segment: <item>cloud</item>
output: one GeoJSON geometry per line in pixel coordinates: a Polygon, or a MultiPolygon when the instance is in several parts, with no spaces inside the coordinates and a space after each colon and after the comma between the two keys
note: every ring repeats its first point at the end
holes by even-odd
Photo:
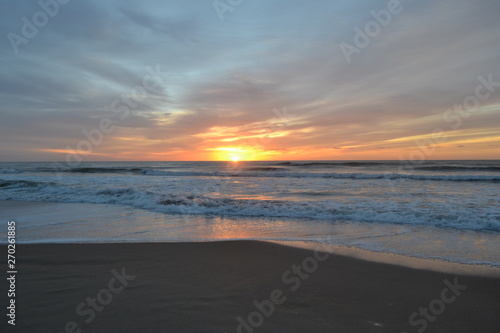
{"type": "MultiPolygon", "coordinates": [[[[436,127],[451,132],[451,124],[443,120],[443,113],[475,92],[479,76],[492,74],[495,81],[500,83],[500,69],[497,64],[500,51],[499,20],[500,8],[495,0],[477,2],[444,0],[404,3],[404,11],[398,15],[348,64],[339,47],[341,42],[353,43],[354,26],[364,27],[372,18],[369,11],[385,9],[381,5],[366,1],[351,3],[335,3],[325,0],[311,4],[299,1],[247,2],[226,13],[224,22],[220,21],[210,2],[143,2],[111,0],[72,2],[60,7],[59,13],[15,54],[7,38],[1,40],[0,59],[2,74],[0,78],[2,159],[54,159],[58,154],[33,154],[33,149],[62,149],[67,145],[75,145],[81,138],[81,130],[94,128],[101,118],[110,116],[110,104],[143,82],[147,67],[161,66],[163,72],[168,72],[163,91],[149,92],[148,98],[136,106],[127,117],[116,122],[116,131],[107,135],[105,144],[94,149],[105,158],[122,155],[144,157],[140,152],[166,154],[175,159],[226,143],[243,144],[255,136],[269,136],[265,149],[276,151],[316,150],[319,155],[325,150],[338,152],[383,150],[393,158],[416,144],[409,138],[431,134],[436,127]],[[271,127],[276,110],[286,107],[294,119],[284,128],[271,127]],[[226,134],[220,137],[209,136],[218,131],[226,134]]],[[[499,122],[500,94],[496,90],[470,117],[462,118],[460,140],[496,139],[492,132],[499,122]]],[[[41,8],[35,2],[14,2],[0,14],[1,29],[5,37],[8,32],[21,33],[23,15],[29,18],[41,8]]]]}

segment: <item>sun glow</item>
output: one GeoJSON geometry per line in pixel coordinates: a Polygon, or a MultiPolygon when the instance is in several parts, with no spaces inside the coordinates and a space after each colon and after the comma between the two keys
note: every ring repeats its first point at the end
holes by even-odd
{"type": "Polygon", "coordinates": [[[233,147],[221,147],[217,148],[206,149],[213,151],[213,160],[238,162],[241,161],[249,161],[259,159],[259,152],[256,150],[251,148],[233,147]]]}

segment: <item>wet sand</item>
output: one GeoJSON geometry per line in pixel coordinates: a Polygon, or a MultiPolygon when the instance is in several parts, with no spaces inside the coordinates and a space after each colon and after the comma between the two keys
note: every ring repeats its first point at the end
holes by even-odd
{"type": "MultiPolygon", "coordinates": [[[[17,245],[16,318],[15,328],[2,321],[2,332],[125,332],[407,332],[416,332],[425,328],[425,332],[500,332],[500,282],[498,278],[458,275],[361,260],[355,258],[255,241],[228,241],[208,243],[47,244],[17,245]]],[[[2,279],[2,290],[8,290],[6,279],[2,279]]],[[[1,245],[2,254],[7,252],[6,245],[1,245]]]]}

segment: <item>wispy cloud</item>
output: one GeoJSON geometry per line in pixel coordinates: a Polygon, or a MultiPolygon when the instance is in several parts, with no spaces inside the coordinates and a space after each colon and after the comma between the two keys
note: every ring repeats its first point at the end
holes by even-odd
{"type": "Polygon", "coordinates": [[[59,160],[64,158],[65,147],[82,139],[81,130],[96,128],[101,118],[112,116],[109,104],[142,82],[146,67],[158,65],[168,74],[165,91],[153,93],[124,119],[116,122],[116,130],[109,134],[87,159],[210,159],[215,148],[241,148],[256,139],[267,139],[261,158],[360,158],[380,158],[397,159],[400,154],[416,147],[415,139],[428,137],[437,127],[448,131],[449,142],[433,154],[435,158],[497,158],[499,138],[495,134],[500,124],[500,88],[482,103],[478,111],[463,121],[459,129],[451,129],[441,115],[475,91],[478,76],[492,74],[493,80],[500,83],[500,35],[500,7],[496,0],[473,2],[462,0],[423,1],[407,3],[405,9],[348,65],[338,45],[354,38],[353,26],[361,26],[369,20],[371,10],[381,10],[375,2],[337,3],[325,0],[312,4],[301,1],[248,1],[221,22],[210,2],[171,1],[163,2],[109,1],[69,2],[16,54],[6,36],[10,31],[21,35],[23,15],[30,19],[40,8],[35,1],[3,4],[0,13],[2,36],[0,54],[0,117],[1,160],[59,160]],[[274,109],[286,106],[294,118],[285,128],[273,127],[274,109]],[[474,143],[475,151],[463,150],[474,143]]]}

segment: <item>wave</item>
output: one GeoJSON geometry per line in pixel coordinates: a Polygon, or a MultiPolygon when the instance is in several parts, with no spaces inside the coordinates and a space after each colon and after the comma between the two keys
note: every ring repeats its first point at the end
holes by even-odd
{"type": "Polygon", "coordinates": [[[63,170],[67,172],[78,173],[135,173],[143,171],[143,169],[141,168],[129,168],[109,167],[81,167],[77,168],[71,168],[67,170],[63,170]]]}
{"type": "Polygon", "coordinates": [[[336,166],[343,167],[341,166],[360,167],[364,166],[383,165],[390,165],[390,163],[378,162],[280,162],[276,164],[279,165],[284,165],[300,167],[323,166],[336,166]]]}
{"type": "Polygon", "coordinates": [[[500,166],[423,166],[421,167],[415,167],[415,170],[432,171],[486,171],[500,171],[500,166]]]}
{"type": "Polygon", "coordinates": [[[316,177],[361,179],[382,178],[376,175],[383,174],[383,178],[427,179],[429,172],[434,172],[433,176],[440,176],[431,180],[468,181],[463,177],[468,177],[472,181],[495,181],[495,179],[487,179],[473,178],[479,176],[478,172],[484,172],[483,176],[497,176],[500,169],[500,162],[462,161],[448,161],[444,162],[430,161],[412,168],[420,174],[412,175],[407,175],[400,168],[402,164],[398,161],[270,161],[266,162],[243,162],[239,164],[233,164],[229,167],[223,162],[197,162],[185,163],[175,162],[160,164],[142,162],[138,163],[126,163],[116,164],[96,163],[68,166],[59,163],[25,164],[1,164],[0,174],[39,173],[55,173],[59,175],[82,174],[113,174],[159,176],[212,176],[265,177],[288,177],[295,178],[316,177]],[[449,178],[451,172],[456,179],[449,178]],[[366,173],[367,168],[372,170],[366,173]]]}
{"type": "Polygon", "coordinates": [[[100,173],[131,174],[149,176],[176,177],[215,177],[224,178],[239,177],[262,178],[318,178],[341,179],[364,180],[375,180],[379,179],[392,180],[435,181],[466,182],[490,182],[495,183],[500,182],[500,176],[476,175],[425,175],[398,173],[339,173],[329,172],[325,173],[317,172],[293,172],[285,168],[250,168],[241,170],[214,172],[176,171],[168,171],[151,169],[133,168],[77,168],[66,171],[72,173],[100,173]]]}
{"type": "Polygon", "coordinates": [[[150,170],[144,170],[142,173],[149,176],[181,177],[185,176],[196,177],[219,177],[223,178],[230,177],[245,177],[276,178],[321,178],[342,179],[365,180],[374,180],[378,179],[395,180],[435,181],[473,182],[500,182],[500,176],[468,175],[420,175],[393,173],[319,173],[279,172],[275,173],[263,172],[240,171],[228,172],[182,172],[172,171],[150,170]]]}
{"type": "MultiPolygon", "coordinates": [[[[83,173],[87,174],[102,173],[110,174],[108,173],[119,174],[139,174],[144,173],[151,168],[128,167],[79,167],[67,168],[49,167],[38,167],[40,168],[13,169],[15,168],[5,169],[0,169],[0,174],[8,174],[27,173],[31,172],[38,173],[83,173]]],[[[162,169],[166,169],[169,167],[162,167],[162,169]]]]}
{"type": "Polygon", "coordinates": [[[144,169],[138,168],[129,168],[107,167],[77,167],[75,168],[45,168],[23,169],[0,169],[0,174],[14,174],[31,172],[38,173],[139,173],[144,169]]]}
{"type": "Polygon", "coordinates": [[[290,170],[289,169],[282,167],[253,167],[251,168],[247,168],[243,170],[248,171],[284,171],[290,170]]]}
{"type": "Polygon", "coordinates": [[[52,182],[39,182],[20,180],[4,180],[0,179],[0,188],[5,189],[26,188],[37,188],[44,187],[52,185],[57,185],[56,183],[52,182]]]}
{"type": "Polygon", "coordinates": [[[0,174],[13,174],[20,173],[21,171],[16,169],[10,168],[6,169],[8,168],[4,168],[0,169],[0,174]]]}
{"type": "MultiPolygon", "coordinates": [[[[82,167],[56,171],[49,168],[40,169],[39,171],[50,172],[59,175],[79,173],[88,174],[95,174],[99,173],[110,174],[121,174],[142,176],[183,177],[214,177],[225,178],[229,177],[272,178],[320,178],[341,179],[364,180],[375,180],[379,179],[392,180],[433,181],[466,182],[486,182],[495,183],[500,182],[500,175],[475,175],[453,174],[418,174],[391,172],[379,173],[357,172],[326,172],[294,171],[287,167],[261,167],[257,166],[240,169],[227,169],[223,171],[167,171],[168,167],[151,168],[129,167],[82,167]]],[[[454,167],[450,166],[444,169],[431,169],[434,168],[443,168],[446,166],[440,166],[432,167],[418,167],[423,170],[460,171],[472,170],[472,168],[477,171],[477,167],[454,167]]],[[[480,170],[496,170],[496,167],[486,167],[480,170]]],[[[18,170],[10,170],[4,173],[19,173],[18,170]]],[[[281,162],[284,163],[293,163],[291,162],[281,162]]]]}
{"type": "Polygon", "coordinates": [[[120,204],[170,214],[189,214],[289,218],[304,218],[309,220],[344,221],[349,221],[373,223],[387,223],[451,227],[461,229],[491,231],[500,232],[500,217],[493,210],[473,211],[446,203],[433,203],[434,208],[416,206],[411,203],[396,206],[374,200],[357,200],[349,202],[339,202],[331,200],[315,201],[300,201],[240,199],[215,197],[193,192],[180,195],[156,192],[152,190],[139,190],[133,186],[97,188],[67,185],[50,182],[41,182],[18,180],[0,180],[0,200],[14,200],[85,203],[120,204]]]}

